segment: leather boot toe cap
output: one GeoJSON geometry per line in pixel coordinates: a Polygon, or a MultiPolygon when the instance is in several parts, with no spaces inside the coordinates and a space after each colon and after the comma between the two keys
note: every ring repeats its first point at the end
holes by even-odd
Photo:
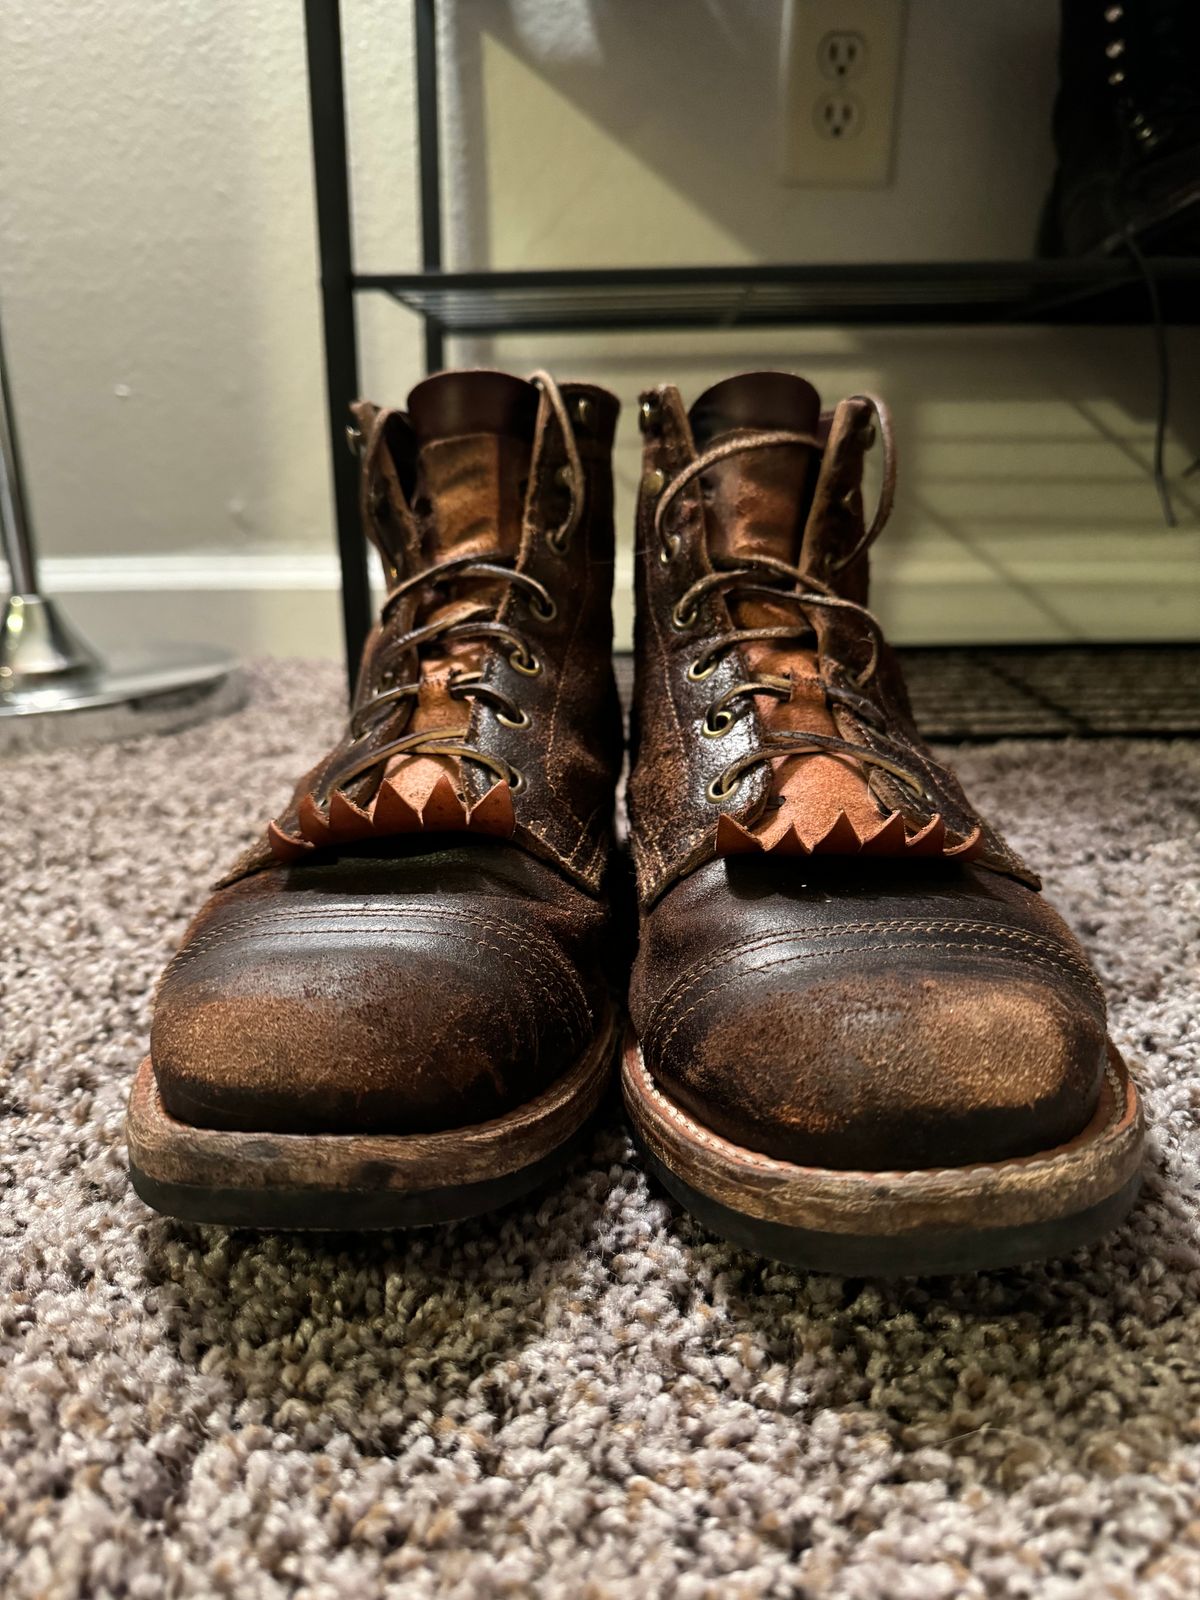
{"type": "Polygon", "coordinates": [[[813,960],[811,950],[774,948],[756,960],[731,962],[704,994],[670,1004],[643,1034],[647,1068],[667,1092],[707,1127],[740,1145],[797,1164],[870,1170],[958,1166],[1034,1154],[1070,1140],[1086,1124],[1096,1105],[1107,1047],[1103,1011],[1071,982],[1019,957],[973,953],[948,966],[945,960],[860,951],[853,959],[813,960]]]}
{"type": "Polygon", "coordinates": [[[532,1099],[584,1051],[592,1030],[588,999],[553,941],[494,912],[463,914],[416,903],[376,909],[332,904],[294,915],[271,904],[247,910],[227,907],[186,944],[163,978],[152,1028],[152,1058],[165,1110],[182,1121],[204,1127],[306,1133],[416,1133],[477,1124],[532,1099]]]}

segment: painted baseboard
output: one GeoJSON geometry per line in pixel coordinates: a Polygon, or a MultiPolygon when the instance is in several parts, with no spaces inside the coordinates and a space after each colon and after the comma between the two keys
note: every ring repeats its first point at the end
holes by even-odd
{"type": "Polygon", "coordinates": [[[252,554],[186,554],[48,558],[41,563],[45,590],[61,599],[70,617],[101,649],[118,647],[132,640],[149,647],[157,640],[184,640],[222,647],[244,657],[260,655],[335,657],[340,654],[340,574],[335,554],[308,550],[252,554]]]}
{"type": "MultiPolygon", "coordinates": [[[[211,643],[242,655],[335,656],[340,654],[339,572],[335,554],[308,550],[262,554],[187,554],[50,558],[42,563],[46,591],[61,598],[69,615],[101,648],[169,640],[211,643]]],[[[1193,639],[1200,630],[1200,568],[1184,551],[1179,560],[1136,563],[1047,560],[1006,580],[982,572],[979,564],[950,551],[944,556],[921,555],[879,563],[874,606],[896,644],[986,642],[1193,639]]],[[[627,647],[632,634],[631,553],[626,547],[617,558],[616,617],[618,646],[627,647]]]]}

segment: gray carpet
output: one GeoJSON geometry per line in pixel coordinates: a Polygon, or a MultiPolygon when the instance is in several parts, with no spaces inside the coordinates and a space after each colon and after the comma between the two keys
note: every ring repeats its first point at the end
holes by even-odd
{"type": "Polygon", "coordinates": [[[1095,956],[1111,997],[1116,1037],[1139,1063],[1157,1133],[1145,1194],[1128,1226],[1110,1242],[1065,1263],[963,1279],[879,1284],[796,1275],[711,1239],[646,1185],[614,1116],[556,1190],[504,1215],[438,1233],[368,1239],[254,1236],[174,1226],[149,1214],[126,1188],[121,1126],[127,1080],[146,1044],[151,987],[206,883],[253,833],[333,724],[337,680],[331,669],[290,663],[237,716],[170,738],[15,762],[4,772],[0,1252],[0,1592],[9,1600],[120,1596],[353,1597],[760,1597],[1139,1597],[1190,1600],[1200,1592],[1200,1074],[1196,1073],[1199,757],[1195,745],[1106,742],[972,747],[958,762],[968,785],[1047,875],[1048,886],[1095,956]]]}

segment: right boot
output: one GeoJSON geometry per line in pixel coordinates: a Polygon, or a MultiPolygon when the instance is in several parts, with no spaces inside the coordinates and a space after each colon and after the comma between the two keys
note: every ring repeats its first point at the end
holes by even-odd
{"type": "Polygon", "coordinates": [[[1142,1165],[1143,1123],[1137,1088],[1107,1032],[1102,988],[1077,941],[1039,892],[1038,879],[972,807],[955,776],[919,738],[897,660],[867,606],[869,550],[888,517],[895,472],[888,408],[860,394],[823,413],[814,388],[795,374],[762,372],[726,378],[686,409],[671,385],[645,394],[629,813],[641,915],[623,1079],[627,1108],[651,1172],[709,1227],[741,1244],[807,1269],[871,1276],[974,1270],[1066,1253],[1114,1228],[1134,1202],[1142,1165]],[[878,436],[883,457],[881,500],[869,522],[864,511],[864,455],[878,436]]]}
{"type": "Polygon", "coordinates": [[[621,980],[621,945],[613,930],[611,818],[623,740],[611,659],[612,509],[611,452],[618,402],[597,387],[477,371],[439,374],[418,385],[402,412],[355,406],[364,526],[381,553],[389,587],[380,619],[367,642],[349,724],[337,747],[299,781],[289,805],[224,879],[192,925],[158,989],[149,1055],[133,1084],[127,1127],[132,1183],[150,1206],[187,1220],[260,1227],[385,1228],[434,1223],[488,1210],[529,1190],[566,1157],[609,1083],[618,1033],[613,995],[621,980]]]}

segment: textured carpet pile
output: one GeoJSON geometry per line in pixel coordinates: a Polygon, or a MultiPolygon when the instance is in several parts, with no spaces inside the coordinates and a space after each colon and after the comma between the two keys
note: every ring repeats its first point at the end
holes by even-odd
{"type": "Polygon", "coordinates": [[[15,761],[4,770],[0,888],[0,1593],[8,1600],[183,1596],[277,1597],[498,1596],[951,1600],[977,1596],[1193,1600],[1200,1590],[1200,1080],[1196,1062],[1200,755],[1187,743],[1010,743],[958,753],[966,786],[1033,862],[1094,957],[1110,994],[1115,1037],[1139,1065],[1155,1131],[1145,1190],[1129,1224],[1107,1243],[1065,1262],[971,1277],[890,1284],[797,1274],[718,1242],[667,1204],[639,1171],[615,1111],[556,1188],[494,1218],[411,1236],[258,1236],[175,1225],[148,1212],[127,1189],[121,1128],[128,1080],[146,1045],[152,985],[207,885],[277,806],[335,723],[338,680],[332,669],[297,663],[256,677],[253,703],[238,715],[173,737],[15,761]]]}

